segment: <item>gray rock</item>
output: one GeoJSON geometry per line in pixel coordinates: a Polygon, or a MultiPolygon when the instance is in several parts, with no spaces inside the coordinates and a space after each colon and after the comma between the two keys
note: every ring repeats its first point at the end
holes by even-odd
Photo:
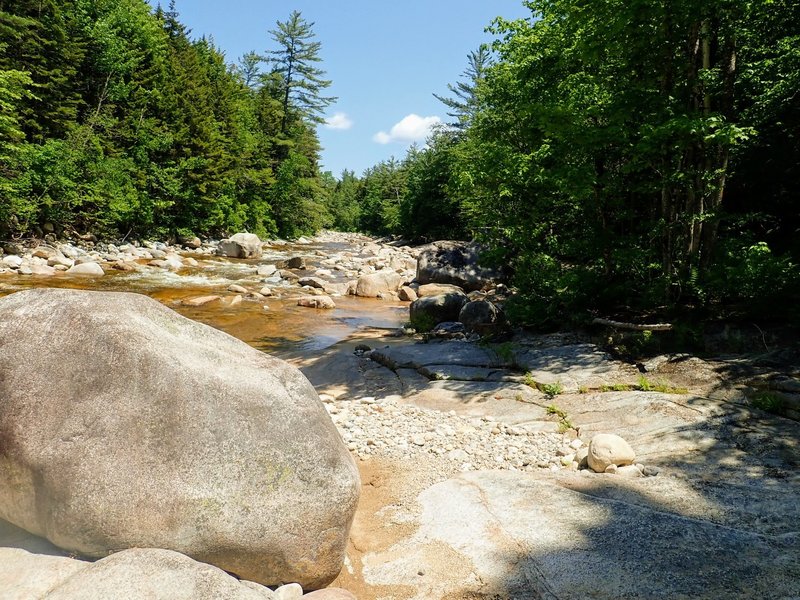
{"type": "Polygon", "coordinates": [[[197,236],[189,238],[182,238],[181,242],[183,246],[189,249],[199,249],[202,245],[202,241],[197,236]]]}
{"type": "Polygon", "coordinates": [[[298,306],[311,308],[331,310],[336,308],[336,304],[329,296],[323,295],[318,295],[316,296],[307,296],[299,298],[297,302],[298,306]]]}
{"type": "MultiPolygon", "coordinates": [[[[387,548],[363,556],[363,577],[370,586],[408,586],[416,592],[415,598],[584,598],[607,600],[630,598],[792,598],[800,596],[800,565],[793,542],[682,516],[665,505],[661,491],[638,487],[658,479],[624,480],[610,477],[602,479],[602,485],[577,473],[562,472],[557,478],[499,470],[464,474],[426,489],[417,499],[423,509],[412,535],[387,548]],[[620,499],[601,498],[594,489],[614,487],[620,499]],[[419,571],[435,576],[417,577],[419,571]]],[[[672,497],[694,496],[696,492],[673,481],[672,497]]]]}
{"type": "Polygon", "coordinates": [[[27,357],[25,361],[0,361],[0,439],[4,440],[0,463],[0,516],[68,550],[96,558],[128,547],[158,547],[176,550],[245,578],[269,585],[294,580],[313,590],[333,580],[340,568],[359,492],[358,471],[312,386],[296,369],[214,329],[187,319],[144,295],[41,289],[15,293],[0,300],[0,335],[6,352],[27,357]]]}
{"type": "Polygon", "coordinates": [[[439,241],[422,248],[418,259],[417,270],[417,280],[420,284],[433,283],[453,284],[461,287],[467,291],[481,289],[490,285],[500,277],[500,272],[478,266],[479,252],[477,245],[463,242],[445,241],[439,241]]]}
{"type": "Polygon", "coordinates": [[[156,598],[160,600],[273,600],[277,596],[266,587],[245,584],[216,567],[201,563],[174,551],[150,548],[144,549],[136,548],[115,553],[83,568],[61,583],[44,596],[43,600],[127,600],[133,598],[156,598]]]}
{"type": "Polygon", "coordinates": [[[387,269],[386,269],[359,277],[356,284],[355,295],[362,297],[370,297],[374,298],[381,294],[389,292],[396,292],[400,287],[402,283],[402,277],[395,272],[387,269]]]}
{"type": "Polygon", "coordinates": [[[492,302],[485,300],[477,300],[465,303],[458,316],[458,320],[463,323],[467,330],[482,333],[487,332],[491,329],[497,326],[500,320],[500,312],[492,302]]]}
{"type": "Polygon", "coordinates": [[[627,441],[618,435],[601,433],[594,436],[590,441],[588,447],[588,454],[587,458],[589,467],[597,473],[607,472],[608,467],[612,465],[619,467],[632,464],[635,458],[635,453],[627,441]]]}
{"type": "Polygon", "coordinates": [[[5,600],[29,600],[43,598],[45,594],[61,582],[87,567],[90,563],[62,556],[33,553],[24,549],[0,547],[0,596],[5,600]]]}
{"type": "Polygon", "coordinates": [[[328,284],[329,283],[317,277],[303,277],[298,280],[299,285],[304,286],[320,289],[325,289],[328,284]]]}
{"type": "Polygon", "coordinates": [[[296,583],[289,583],[279,587],[274,591],[275,599],[278,600],[298,600],[303,597],[303,587],[296,583]]]}
{"type": "Polygon", "coordinates": [[[423,297],[436,296],[452,293],[463,293],[464,291],[461,287],[449,284],[430,283],[418,286],[416,295],[421,298],[423,297]]]}
{"type": "Polygon", "coordinates": [[[271,263],[267,265],[260,265],[257,269],[257,275],[266,277],[273,275],[277,271],[277,267],[271,263]]]}
{"type": "Polygon", "coordinates": [[[255,234],[243,233],[238,233],[227,239],[221,240],[218,245],[217,254],[233,258],[257,258],[261,256],[262,250],[262,242],[255,234]]]}
{"type": "Polygon", "coordinates": [[[66,273],[71,275],[86,276],[103,276],[105,273],[101,266],[94,262],[83,262],[85,263],[76,264],[67,269],[66,273]]]}
{"type": "Polygon", "coordinates": [[[56,269],[52,267],[47,265],[37,264],[30,264],[29,268],[32,275],[43,276],[50,276],[55,275],[56,269]]]}
{"type": "Polygon", "coordinates": [[[286,268],[291,269],[306,269],[306,259],[300,256],[296,256],[291,258],[286,261],[286,268]]]}
{"type": "Polygon", "coordinates": [[[402,286],[398,292],[398,296],[399,300],[404,301],[408,301],[412,302],[418,298],[416,291],[412,288],[408,286],[402,286]]]}
{"type": "Polygon", "coordinates": [[[7,255],[2,258],[2,263],[6,266],[15,269],[19,268],[23,264],[23,260],[20,256],[14,255],[7,255]]]}
{"type": "Polygon", "coordinates": [[[410,307],[410,319],[413,326],[419,329],[426,330],[430,329],[439,323],[447,321],[457,321],[460,310],[467,301],[467,296],[462,292],[452,292],[443,295],[435,296],[421,297],[412,303],[410,307]]]}

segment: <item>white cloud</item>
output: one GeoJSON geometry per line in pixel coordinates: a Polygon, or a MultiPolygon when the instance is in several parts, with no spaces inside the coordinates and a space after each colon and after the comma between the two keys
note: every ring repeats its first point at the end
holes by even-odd
{"type": "Polygon", "coordinates": [[[337,130],[348,130],[353,126],[353,122],[346,113],[339,112],[330,117],[325,120],[325,126],[330,129],[337,130]]]}
{"type": "Polygon", "coordinates": [[[408,143],[424,141],[430,134],[433,127],[442,123],[439,116],[431,116],[421,117],[415,114],[409,114],[393,126],[388,133],[384,131],[380,131],[373,136],[373,141],[382,144],[388,144],[392,142],[408,143]]]}

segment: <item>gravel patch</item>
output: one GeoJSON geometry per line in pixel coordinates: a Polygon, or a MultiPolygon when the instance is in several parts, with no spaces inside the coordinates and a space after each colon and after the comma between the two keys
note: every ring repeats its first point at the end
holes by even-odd
{"type": "Polygon", "coordinates": [[[405,404],[392,397],[382,398],[367,397],[355,400],[337,400],[323,394],[322,400],[351,452],[362,460],[373,458],[410,460],[436,458],[444,475],[476,470],[492,469],[526,471],[549,469],[573,468],[572,455],[581,443],[572,437],[558,433],[539,431],[536,424],[510,426],[488,417],[470,419],[458,416],[454,412],[446,413],[405,404]]]}

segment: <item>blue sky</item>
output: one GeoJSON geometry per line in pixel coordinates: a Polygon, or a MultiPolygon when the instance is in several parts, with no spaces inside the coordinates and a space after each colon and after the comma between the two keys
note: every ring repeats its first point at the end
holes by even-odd
{"type": "Polygon", "coordinates": [[[341,2],[326,0],[296,0],[291,3],[268,0],[175,0],[181,21],[191,28],[193,37],[212,36],[230,62],[236,62],[241,55],[250,50],[261,52],[274,47],[268,33],[278,20],[286,20],[292,10],[299,10],[307,21],[313,22],[317,38],[322,44],[322,66],[333,83],[327,92],[339,98],[328,114],[336,128],[320,126],[319,135],[323,148],[322,157],[323,169],[332,171],[337,177],[345,167],[358,173],[390,156],[402,157],[412,138],[423,136],[426,128],[438,118],[447,120],[446,109],[432,94],[449,95],[446,84],[456,82],[465,68],[467,53],[492,38],[483,31],[497,15],[513,19],[530,15],[520,0],[351,0],[341,2]]]}

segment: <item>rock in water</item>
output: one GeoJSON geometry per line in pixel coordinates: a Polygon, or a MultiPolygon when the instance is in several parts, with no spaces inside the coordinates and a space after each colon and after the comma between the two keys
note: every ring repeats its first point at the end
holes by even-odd
{"type": "Polygon", "coordinates": [[[391,292],[396,292],[400,287],[403,281],[401,276],[395,272],[387,269],[385,269],[377,272],[363,275],[358,279],[356,286],[355,295],[362,297],[376,297],[380,294],[391,292]]]}
{"type": "Polygon", "coordinates": [[[257,258],[261,256],[262,250],[261,241],[256,234],[242,233],[238,233],[229,238],[219,242],[217,253],[223,256],[234,258],[257,258]]]}
{"type": "Polygon", "coordinates": [[[19,292],[0,299],[0,336],[7,356],[25,356],[25,360],[0,360],[0,516],[64,549],[95,558],[130,547],[151,547],[175,550],[250,580],[272,585],[295,580],[307,589],[320,588],[339,573],[359,493],[358,470],[312,386],[296,368],[253,349],[224,333],[185,318],[148,297],[135,294],[39,289],[19,292]]]}

